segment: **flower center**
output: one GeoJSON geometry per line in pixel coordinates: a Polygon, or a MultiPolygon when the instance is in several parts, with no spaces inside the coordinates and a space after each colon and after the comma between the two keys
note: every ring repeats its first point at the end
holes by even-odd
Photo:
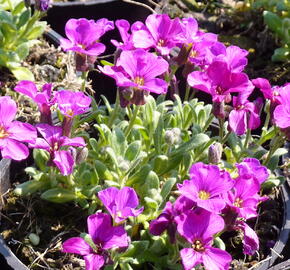
{"type": "Polygon", "coordinates": [[[201,252],[205,251],[205,249],[201,241],[199,240],[195,240],[193,244],[192,243],[192,247],[195,251],[199,252],[201,252]]]}
{"type": "Polygon", "coordinates": [[[55,142],[53,145],[52,149],[54,150],[52,151],[57,151],[59,148],[58,142],[55,142]]]}
{"type": "Polygon", "coordinates": [[[200,192],[199,190],[198,197],[202,200],[206,200],[210,198],[210,193],[203,190],[201,190],[200,192]]]}
{"type": "Polygon", "coordinates": [[[134,82],[139,85],[142,86],[144,85],[144,78],[137,76],[136,78],[135,76],[134,82]]]}
{"type": "Polygon", "coordinates": [[[273,91],[273,96],[279,96],[279,92],[277,91],[273,91]]]}
{"type": "Polygon", "coordinates": [[[219,95],[223,94],[224,91],[223,90],[221,86],[217,86],[216,91],[217,94],[219,95]]]}
{"type": "Polygon", "coordinates": [[[9,134],[2,125],[1,127],[0,125],[0,139],[3,139],[9,136],[9,134]]]}
{"type": "Polygon", "coordinates": [[[72,117],[74,113],[72,109],[68,109],[66,112],[67,115],[71,117],[72,117]]]}
{"type": "Polygon", "coordinates": [[[195,50],[191,50],[190,55],[191,58],[193,58],[197,56],[198,54],[199,53],[195,50]]]}
{"type": "Polygon", "coordinates": [[[238,105],[236,109],[239,110],[245,109],[243,108],[246,106],[243,105],[238,105]]]}
{"type": "Polygon", "coordinates": [[[161,39],[160,38],[157,44],[157,46],[161,47],[165,45],[165,40],[161,39]]]}
{"type": "Polygon", "coordinates": [[[233,205],[240,208],[242,207],[243,200],[239,198],[236,198],[236,199],[233,205]]]}

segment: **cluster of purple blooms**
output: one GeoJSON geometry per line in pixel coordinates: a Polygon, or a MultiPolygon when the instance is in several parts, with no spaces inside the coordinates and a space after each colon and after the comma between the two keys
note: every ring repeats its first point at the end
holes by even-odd
{"type": "Polygon", "coordinates": [[[229,253],[213,246],[214,238],[226,231],[238,231],[242,235],[244,250],[244,254],[252,255],[259,249],[259,241],[255,231],[245,222],[249,219],[257,217],[257,207],[259,203],[268,198],[262,197],[258,194],[260,190],[260,186],[269,176],[266,167],[262,166],[258,160],[253,158],[246,158],[240,163],[235,165],[238,171],[238,177],[233,179],[227,171],[221,169],[216,165],[208,165],[200,162],[192,165],[189,174],[191,180],[185,180],[182,184],[178,184],[178,188],[180,195],[174,203],[167,202],[165,208],[159,217],[150,223],[150,232],[154,235],[160,235],[166,230],[172,244],[178,239],[177,233],[185,239],[187,243],[183,243],[184,248],[180,252],[183,265],[186,270],[190,270],[202,263],[207,270],[221,270],[228,269],[232,259],[229,253]]]}
{"type": "Polygon", "coordinates": [[[15,91],[23,94],[29,97],[37,104],[40,112],[40,123],[35,126],[17,121],[13,121],[17,111],[16,103],[9,97],[5,96],[0,98],[0,113],[1,117],[0,134],[0,146],[2,157],[17,160],[22,160],[28,157],[29,151],[27,146],[23,142],[27,143],[30,148],[44,149],[50,153],[50,159],[47,165],[59,167],[60,172],[64,175],[72,174],[75,161],[73,154],[73,147],[85,147],[86,143],[82,137],[71,138],[71,130],[74,117],[87,111],[92,99],[81,92],[75,92],[67,90],[53,91],[51,83],[43,85],[42,89],[38,90],[35,84],[30,81],[20,81],[15,88],[15,91]],[[53,125],[51,112],[53,106],[56,106],[62,114],[64,119],[61,127],[53,125]],[[36,136],[38,132],[40,137],[36,136]]]}
{"type": "MultiPolygon", "coordinates": [[[[138,21],[131,25],[125,20],[117,20],[115,24],[119,31],[122,42],[114,40],[110,41],[117,47],[115,65],[111,66],[98,67],[103,73],[115,79],[121,93],[120,98],[122,108],[130,104],[142,105],[146,102],[144,97],[150,93],[166,94],[169,84],[176,83],[174,71],[183,66],[183,74],[186,78],[189,85],[195,89],[208,93],[212,96],[214,114],[217,118],[224,119],[228,116],[229,124],[229,129],[239,135],[245,134],[247,129],[254,130],[260,126],[260,112],[263,104],[262,99],[258,98],[254,101],[248,100],[255,87],[261,88],[265,98],[270,100],[274,107],[279,104],[273,120],[280,128],[285,129],[289,126],[288,121],[290,115],[287,110],[289,106],[288,101],[289,84],[282,87],[271,87],[267,80],[260,78],[251,81],[243,71],[247,63],[247,51],[236,46],[226,47],[223,43],[219,42],[216,34],[203,32],[198,27],[197,21],[193,18],[171,19],[165,14],[152,14],[147,17],[145,23],[138,21]],[[172,50],[178,48],[180,53],[176,56],[172,56],[172,50]],[[232,102],[231,111],[225,110],[225,105],[232,102]]],[[[66,34],[68,38],[62,40],[61,45],[65,51],[71,50],[76,52],[77,68],[82,71],[87,70],[93,63],[98,55],[105,51],[105,46],[97,41],[105,32],[114,28],[114,23],[104,18],[97,21],[82,19],[70,19],[66,25],[66,34]]]]}
{"type": "MultiPolygon", "coordinates": [[[[192,165],[189,174],[191,178],[178,185],[180,195],[174,203],[167,202],[163,211],[156,219],[151,221],[149,229],[151,234],[160,235],[166,231],[170,241],[173,245],[177,240],[184,248],[180,249],[180,254],[184,268],[190,270],[201,263],[206,269],[215,270],[221,270],[228,269],[232,259],[229,253],[213,246],[214,238],[226,231],[238,231],[242,236],[245,254],[252,255],[259,249],[259,241],[255,231],[245,222],[249,219],[256,217],[258,204],[268,198],[259,196],[260,186],[269,176],[266,167],[262,166],[258,160],[251,158],[247,158],[237,165],[238,176],[233,179],[227,171],[221,169],[216,165],[208,165],[200,162],[192,165]],[[176,235],[181,235],[183,240],[176,235]]],[[[126,248],[130,242],[130,238],[127,234],[122,224],[130,217],[136,217],[143,211],[143,207],[135,209],[140,204],[136,193],[131,187],[125,187],[120,190],[114,187],[99,191],[98,196],[110,215],[102,213],[97,213],[88,217],[88,231],[91,238],[73,237],[63,243],[63,252],[74,253],[84,256],[87,270],[99,270],[104,264],[111,263],[109,249],[116,248],[126,248]]]]}
{"type": "Polygon", "coordinates": [[[137,209],[135,208],[140,204],[136,193],[133,188],[125,187],[120,190],[116,188],[112,187],[99,192],[98,196],[110,215],[103,213],[97,213],[89,216],[87,222],[90,241],[86,241],[86,239],[81,237],[74,237],[69,239],[63,243],[63,252],[74,253],[84,256],[87,270],[99,270],[106,264],[110,263],[111,259],[108,250],[115,248],[127,248],[129,244],[130,239],[125,230],[123,225],[119,225],[125,222],[128,217],[135,217],[142,213],[144,207],[137,209]],[[114,227],[112,224],[112,220],[115,225],[114,227]]]}

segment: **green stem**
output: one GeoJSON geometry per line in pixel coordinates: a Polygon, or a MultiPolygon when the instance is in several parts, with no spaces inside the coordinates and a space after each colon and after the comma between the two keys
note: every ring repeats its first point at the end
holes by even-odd
{"type": "Polygon", "coordinates": [[[86,87],[86,83],[88,74],[88,71],[83,71],[81,76],[82,80],[81,91],[84,92],[85,92],[86,87]]]}
{"type": "Polygon", "coordinates": [[[135,121],[138,114],[138,112],[140,108],[141,107],[137,105],[135,108],[134,112],[133,110],[133,115],[131,119],[130,117],[130,121],[128,126],[125,132],[125,137],[127,137],[130,133],[135,121]]]}
{"type": "Polygon", "coordinates": [[[272,142],[274,141],[273,145],[272,146],[270,142],[270,149],[269,151],[266,159],[263,163],[263,165],[267,166],[271,158],[277,149],[282,145],[283,145],[284,141],[284,136],[280,134],[278,136],[273,138],[272,141],[272,142]]]}
{"type": "Polygon", "coordinates": [[[108,123],[108,127],[111,128],[119,112],[120,106],[119,90],[117,90],[115,105],[114,109],[111,115],[110,116],[108,123]]]}
{"type": "Polygon", "coordinates": [[[189,95],[191,87],[187,82],[186,86],[186,90],[184,98],[184,101],[189,101],[189,95]]]}
{"type": "Polygon", "coordinates": [[[189,100],[192,100],[194,97],[196,93],[196,89],[192,89],[191,94],[189,98],[189,100]]]}
{"type": "Polygon", "coordinates": [[[223,140],[224,128],[224,119],[218,118],[219,124],[219,137],[221,144],[223,140]]]}
{"type": "Polygon", "coordinates": [[[231,133],[232,132],[228,132],[223,138],[222,140],[222,144],[226,143],[231,133]]]}
{"type": "Polygon", "coordinates": [[[248,129],[247,130],[244,146],[244,150],[246,150],[248,148],[248,144],[251,136],[251,131],[252,130],[248,129]]]}
{"type": "Polygon", "coordinates": [[[202,132],[205,132],[208,128],[212,122],[213,118],[214,120],[214,116],[212,113],[207,120],[203,128],[202,127],[202,132]]]}

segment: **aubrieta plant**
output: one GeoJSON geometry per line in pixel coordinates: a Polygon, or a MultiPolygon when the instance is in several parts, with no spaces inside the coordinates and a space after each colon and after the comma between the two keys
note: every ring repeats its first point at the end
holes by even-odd
{"type": "Polygon", "coordinates": [[[0,1],[0,66],[8,68],[13,74],[17,80],[34,80],[32,72],[21,65],[23,60],[28,56],[30,48],[38,42],[37,38],[41,36],[44,31],[47,23],[43,21],[39,21],[43,14],[48,9],[49,1],[47,0],[45,2],[42,0],[35,1],[36,5],[33,15],[30,7],[25,5],[25,1],[8,0],[0,1]]]}
{"type": "MultiPolygon", "coordinates": [[[[137,22],[131,25],[125,20],[117,20],[115,24],[120,33],[121,41],[113,40],[116,50],[114,62],[101,61],[96,64],[99,71],[115,79],[117,87],[116,102],[112,106],[104,96],[105,106],[98,106],[94,99],[83,91],[76,92],[64,89],[56,89],[49,83],[39,88],[30,81],[22,81],[15,87],[16,91],[29,97],[37,104],[40,114],[40,122],[35,128],[17,124],[12,121],[1,115],[1,153],[7,156],[6,144],[12,143],[26,153],[21,142],[26,142],[33,151],[36,166],[25,168],[32,180],[16,186],[15,192],[21,196],[40,192],[43,199],[56,203],[75,202],[88,211],[88,233],[65,240],[62,251],[82,255],[88,269],[137,269],[150,265],[155,269],[192,269],[223,270],[229,269],[232,259],[228,242],[223,243],[228,233],[236,235],[245,255],[255,257],[259,249],[259,238],[248,222],[258,217],[258,205],[267,198],[262,191],[279,185],[284,181],[274,173],[279,166],[279,157],[287,152],[283,147],[285,140],[290,139],[290,83],[283,86],[271,86],[268,80],[261,78],[250,80],[244,70],[247,63],[247,51],[235,46],[226,46],[218,41],[217,35],[200,30],[195,18],[173,19],[164,14],[148,15],[145,23],[137,22]],[[209,104],[200,101],[193,95],[202,93],[208,97],[209,104]],[[27,138],[16,136],[20,126],[26,129],[27,138]],[[260,89],[261,97],[253,99],[251,95],[255,87],[260,89]],[[179,89],[179,80],[183,80],[186,85],[185,89],[179,89]],[[173,101],[165,98],[167,94],[173,97],[173,101]],[[92,131],[96,131],[98,136],[92,137],[92,131]],[[89,122],[91,130],[84,129],[89,122]]],[[[84,80],[105,48],[99,39],[108,31],[114,28],[114,23],[106,19],[95,21],[82,18],[69,20],[65,28],[67,37],[60,42],[64,51],[73,50],[75,54],[77,72],[81,71],[84,80]]],[[[0,113],[5,115],[5,106],[3,101],[0,113]]]]}

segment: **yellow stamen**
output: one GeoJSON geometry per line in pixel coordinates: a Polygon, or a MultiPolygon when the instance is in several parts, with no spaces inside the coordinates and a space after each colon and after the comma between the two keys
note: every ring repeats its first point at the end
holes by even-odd
{"type": "Polygon", "coordinates": [[[3,139],[9,136],[9,134],[2,125],[1,127],[0,125],[0,139],[3,139]]]}
{"type": "Polygon", "coordinates": [[[66,111],[66,113],[67,115],[72,117],[74,113],[73,110],[69,109],[66,111]]]}
{"type": "Polygon", "coordinates": [[[142,86],[144,85],[144,78],[137,76],[136,78],[135,76],[134,82],[139,85],[142,86]]]}
{"type": "Polygon", "coordinates": [[[239,198],[236,198],[236,199],[233,205],[237,207],[241,208],[243,203],[243,200],[239,198]]]}
{"type": "Polygon", "coordinates": [[[205,249],[201,241],[199,240],[195,240],[193,244],[192,243],[192,247],[195,251],[199,252],[201,252],[205,251],[205,249]]]}
{"type": "Polygon", "coordinates": [[[206,200],[210,198],[210,193],[203,190],[199,191],[198,195],[201,200],[206,200]]]}

